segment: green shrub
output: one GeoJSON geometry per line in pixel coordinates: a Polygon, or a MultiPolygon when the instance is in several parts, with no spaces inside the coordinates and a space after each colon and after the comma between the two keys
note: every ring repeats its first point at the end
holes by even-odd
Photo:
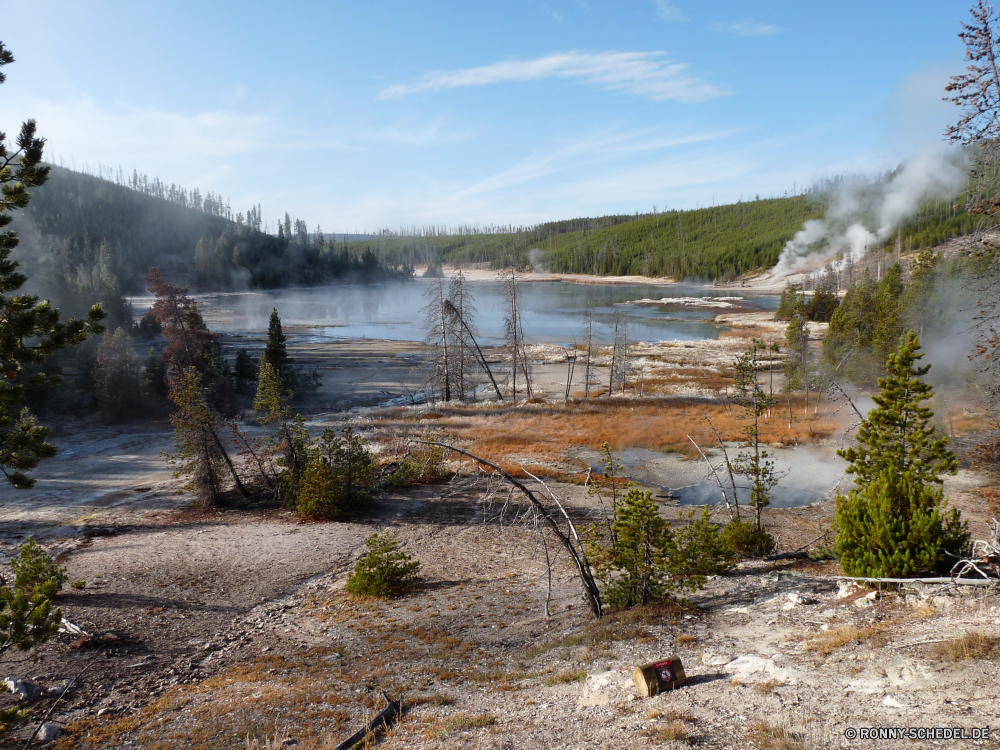
{"type": "Polygon", "coordinates": [[[706,505],[698,518],[695,517],[696,511],[692,508],[689,512],[680,514],[680,519],[689,522],[675,531],[675,543],[670,564],[671,574],[675,577],[696,580],[700,586],[704,577],[721,574],[731,567],[737,556],[732,549],[725,544],[718,526],[711,522],[711,512],[706,505]]]}
{"type": "Polygon", "coordinates": [[[296,506],[299,514],[309,518],[328,519],[341,518],[360,511],[367,507],[373,497],[375,485],[375,470],[371,455],[363,441],[347,427],[342,437],[337,437],[331,428],[327,428],[321,436],[316,447],[309,457],[299,483],[296,506]]]}
{"type": "Polygon", "coordinates": [[[30,592],[39,586],[49,598],[59,592],[66,582],[68,577],[65,567],[57,565],[53,560],[33,538],[29,537],[27,541],[21,545],[18,556],[11,559],[11,567],[15,575],[15,586],[19,591],[30,592]]]}
{"type": "Polygon", "coordinates": [[[383,467],[386,472],[383,482],[384,486],[391,489],[406,487],[417,483],[439,481],[448,475],[443,466],[444,450],[438,445],[421,445],[416,448],[408,450],[400,459],[383,467]]]}
{"type": "Polygon", "coordinates": [[[904,476],[891,478],[881,475],[865,486],[836,498],[836,520],[838,531],[836,546],[845,575],[875,577],[900,577],[925,573],[946,572],[953,562],[945,552],[957,553],[968,539],[966,528],[956,509],[945,509],[942,487],[922,484],[904,476]]]}
{"type": "MultiPolygon", "coordinates": [[[[30,537],[20,548],[19,555],[10,561],[15,577],[11,585],[0,584],[0,655],[12,648],[26,651],[47,640],[57,632],[62,619],[61,609],[51,607],[51,600],[67,581],[66,569],[57,565],[52,558],[30,537]]],[[[16,707],[0,709],[0,736],[9,731],[15,723],[25,720],[29,712],[16,707]]]]}
{"type": "Polygon", "coordinates": [[[668,598],[678,589],[695,590],[704,583],[705,576],[720,573],[731,563],[732,555],[720,541],[717,527],[710,523],[707,508],[700,519],[695,520],[693,509],[685,518],[690,522],[675,533],[661,515],[648,493],[630,487],[615,507],[615,519],[608,534],[596,526],[589,527],[591,538],[586,544],[587,554],[591,559],[596,577],[601,581],[605,603],[613,609],[622,610],[668,598]]]}
{"type": "Polygon", "coordinates": [[[720,543],[736,554],[743,557],[758,558],[764,557],[772,553],[776,544],[775,540],[769,533],[762,529],[758,529],[755,523],[749,520],[737,520],[733,519],[725,526],[720,536],[720,543]]]}
{"type": "Polygon", "coordinates": [[[420,567],[420,563],[399,549],[399,542],[390,532],[383,534],[374,533],[366,542],[367,553],[357,561],[353,572],[348,578],[346,589],[349,593],[365,596],[386,598],[396,596],[409,588],[420,567]]]}
{"type": "Polygon", "coordinates": [[[897,351],[890,356],[886,365],[887,376],[878,380],[880,392],[872,397],[875,403],[858,430],[856,446],[837,452],[849,462],[847,473],[855,475],[855,485],[846,496],[838,495],[836,502],[837,552],[841,557],[841,568],[850,576],[895,577],[948,570],[948,556],[958,554],[968,541],[967,527],[955,509],[946,509],[941,474],[956,474],[958,465],[945,437],[932,426],[933,411],[922,404],[933,397],[933,390],[922,379],[930,367],[916,365],[923,356],[917,335],[912,331],[900,339],[897,351]]]}

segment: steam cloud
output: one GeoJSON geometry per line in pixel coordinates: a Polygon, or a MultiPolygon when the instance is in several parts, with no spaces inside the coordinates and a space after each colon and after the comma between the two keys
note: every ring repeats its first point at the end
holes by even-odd
{"type": "Polygon", "coordinates": [[[966,185],[968,167],[964,155],[956,150],[928,149],[907,161],[890,181],[873,184],[863,179],[844,180],[834,191],[825,219],[807,221],[785,246],[772,274],[777,277],[783,277],[828,260],[841,254],[857,260],[868,247],[874,247],[888,240],[899,226],[914,213],[923,202],[935,198],[952,198],[966,185]],[[872,232],[865,223],[874,220],[876,227],[872,232]]]}

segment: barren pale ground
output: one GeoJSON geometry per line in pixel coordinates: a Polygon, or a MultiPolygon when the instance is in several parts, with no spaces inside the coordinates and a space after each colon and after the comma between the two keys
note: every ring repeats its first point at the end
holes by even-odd
{"type": "MultiPolygon", "coordinates": [[[[382,707],[381,689],[406,704],[405,716],[380,743],[389,748],[630,748],[644,746],[730,748],[882,747],[883,743],[843,739],[848,726],[992,727],[999,736],[997,674],[1000,598],[986,590],[919,587],[877,591],[839,585],[832,562],[745,563],[690,597],[690,604],[649,608],[592,621],[567,556],[556,555],[546,616],[548,580],[541,538],[533,528],[498,523],[495,512],[506,495],[487,496],[467,473],[446,484],[420,486],[382,496],[368,516],[351,523],[303,523],[284,510],[196,511],[159,457],[172,446],[168,425],[103,426],[66,424],[56,439],[63,453],[40,467],[35,491],[0,491],[3,554],[9,555],[28,534],[35,534],[86,587],[66,589],[58,601],[67,619],[93,637],[59,635],[32,656],[9,655],[4,673],[46,689],[73,678],[78,684],[52,714],[68,733],[52,747],[244,748],[249,737],[302,748],[333,748],[382,707]],[[393,530],[422,565],[419,587],[401,599],[385,602],[350,599],[342,588],[367,535],[393,530]],[[673,654],[682,658],[689,685],[652,699],[638,699],[630,678],[633,666],[673,654]]],[[[607,430],[626,447],[647,441],[663,455],[656,468],[671,487],[705,480],[704,465],[672,445],[708,406],[623,398],[611,406],[562,407],[566,366],[559,352],[539,350],[539,383],[549,398],[543,403],[490,411],[430,406],[325,412],[349,402],[371,404],[420,385],[414,349],[407,344],[295,345],[292,354],[323,367],[325,384],[310,418],[311,430],[349,421],[376,441],[431,433],[490,453],[510,465],[548,468],[547,482],[582,522],[596,509],[578,478],[607,430]],[[405,363],[387,374],[388,361],[405,363]]],[[[721,387],[721,369],[747,341],[733,337],[719,341],[637,347],[650,391],[710,397],[721,387]]],[[[791,428],[775,419],[776,451],[790,464],[838,446],[844,425],[832,404],[806,420],[798,402],[791,428]]],[[[803,508],[766,511],[765,520],[785,551],[798,548],[829,528],[832,502],[803,508]]],[[[964,469],[945,486],[978,537],[997,510],[997,490],[986,478],[964,469]]],[[[923,747],[992,747],[997,742],[941,741],[907,745],[923,747]]],[[[764,319],[739,321],[740,328],[766,329],[764,319]]],[[[54,701],[44,697],[32,707],[42,717],[54,701]]]]}

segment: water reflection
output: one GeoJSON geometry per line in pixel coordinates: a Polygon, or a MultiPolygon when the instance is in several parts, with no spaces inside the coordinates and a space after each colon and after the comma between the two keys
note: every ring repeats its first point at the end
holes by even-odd
{"type": "MultiPolygon", "coordinates": [[[[418,341],[425,337],[423,306],[427,303],[423,296],[430,283],[422,278],[404,282],[364,285],[336,284],[319,288],[197,295],[198,304],[212,330],[229,333],[266,330],[271,307],[277,307],[285,326],[312,326],[317,337],[380,339],[418,341]]],[[[600,343],[611,343],[610,325],[616,304],[628,322],[628,336],[631,341],[715,339],[724,328],[709,322],[718,311],[681,305],[645,306],[622,304],[641,299],[710,298],[735,294],[703,286],[683,284],[660,286],[641,284],[577,284],[549,281],[524,283],[521,288],[524,333],[533,342],[568,344],[582,342],[583,312],[588,304],[594,305],[594,338],[600,343]]],[[[499,282],[474,280],[469,284],[477,311],[475,321],[484,344],[497,344],[502,336],[504,308],[499,282]]],[[[744,309],[774,309],[777,301],[773,295],[745,296],[738,304],[744,309]]],[[[133,299],[135,313],[142,313],[152,301],[139,296],[133,299]]]]}

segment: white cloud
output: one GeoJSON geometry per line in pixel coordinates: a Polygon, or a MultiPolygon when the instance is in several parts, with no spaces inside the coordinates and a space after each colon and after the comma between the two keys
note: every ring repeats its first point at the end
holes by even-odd
{"type": "Polygon", "coordinates": [[[665,52],[619,52],[585,53],[573,51],[549,55],[532,60],[500,62],[485,66],[453,71],[439,71],[426,74],[420,82],[412,84],[396,84],[383,90],[379,98],[390,99],[419,93],[511,82],[535,81],[550,78],[578,79],[605,89],[646,97],[655,101],[674,100],[692,102],[705,100],[724,95],[726,91],[686,73],[686,64],[672,63],[664,59],[665,52]]]}
{"type": "Polygon", "coordinates": [[[753,21],[748,18],[728,24],[717,24],[712,27],[714,30],[732,34],[739,36],[759,36],[776,34],[779,30],[776,26],[753,21]]]}
{"type": "Polygon", "coordinates": [[[683,21],[687,20],[682,11],[670,0],[654,0],[654,4],[656,9],[657,14],[661,19],[672,22],[677,21],[683,21]]]}
{"type": "Polygon", "coordinates": [[[66,102],[34,100],[17,107],[18,111],[28,112],[37,120],[40,132],[48,141],[48,152],[66,156],[87,154],[90,159],[107,163],[170,162],[183,157],[186,161],[208,159],[260,152],[273,145],[279,131],[270,117],[260,114],[245,114],[222,110],[205,111],[191,115],[154,109],[119,105],[106,107],[86,95],[66,102]]]}

